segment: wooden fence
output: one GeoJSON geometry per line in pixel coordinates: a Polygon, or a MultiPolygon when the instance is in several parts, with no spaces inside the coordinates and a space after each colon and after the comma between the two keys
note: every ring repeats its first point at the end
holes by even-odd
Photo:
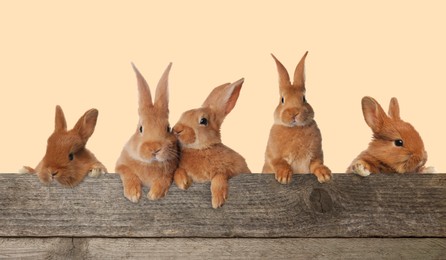
{"type": "Polygon", "coordinates": [[[229,199],[221,209],[211,209],[210,184],[195,184],[187,191],[180,190],[173,184],[167,196],[159,201],[150,201],[144,196],[136,205],[124,199],[120,177],[115,174],[108,174],[97,179],[88,178],[80,185],[72,189],[63,188],[56,184],[44,186],[33,175],[0,174],[0,258],[58,259],[62,258],[87,259],[92,258],[121,259],[126,257],[150,259],[157,258],[207,259],[226,258],[308,259],[312,258],[333,259],[359,258],[374,259],[380,258],[427,259],[446,259],[446,174],[383,174],[366,177],[336,173],[331,183],[319,184],[313,175],[294,175],[291,185],[282,185],[276,182],[273,175],[244,175],[233,178],[230,182],[229,199]]]}

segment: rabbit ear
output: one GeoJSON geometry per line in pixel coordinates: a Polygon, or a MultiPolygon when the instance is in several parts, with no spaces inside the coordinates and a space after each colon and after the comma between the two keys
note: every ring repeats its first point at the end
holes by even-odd
{"type": "Polygon", "coordinates": [[[97,122],[98,113],[98,109],[90,109],[80,118],[73,129],[73,130],[78,132],[79,135],[84,142],[88,142],[87,141],[93,133],[97,122]]]}
{"type": "Polygon", "coordinates": [[[396,120],[400,120],[400,113],[399,104],[397,98],[393,97],[390,102],[389,106],[389,110],[388,113],[391,118],[396,120]]]}
{"type": "Polygon", "coordinates": [[[137,79],[138,90],[139,94],[139,110],[140,114],[141,114],[143,110],[149,107],[153,106],[151,94],[149,87],[146,81],[134,64],[132,63],[133,70],[135,71],[137,79]]]}
{"type": "Polygon", "coordinates": [[[362,107],[364,118],[369,127],[371,128],[373,132],[377,132],[380,130],[384,123],[387,117],[384,111],[377,101],[371,97],[364,97],[362,100],[362,107]]]}
{"type": "Polygon", "coordinates": [[[231,84],[228,83],[215,88],[209,95],[205,101],[202,106],[205,107],[210,107],[216,110],[220,114],[225,116],[231,112],[235,105],[239,96],[240,91],[243,83],[245,78],[243,78],[231,84]]]}
{"type": "Polygon", "coordinates": [[[272,54],[271,55],[275,61],[279,76],[279,87],[285,87],[290,85],[291,84],[290,80],[289,75],[286,69],[278,59],[272,54]]]}
{"type": "Polygon", "coordinates": [[[308,50],[303,56],[300,61],[296,67],[294,74],[294,78],[293,85],[299,87],[305,87],[305,60],[308,53],[308,50]]]}
{"type": "Polygon", "coordinates": [[[155,105],[163,109],[164,110],[168,111],[169,94],[168,89],[168,80],[169,74],[172,64],[170,62],[160,79],[156,89],[155,98],[155,102],[154,100],[155,105]]]}
{"type": "Polygon", "coordinates": [[[66,121],[62,108],[58,105],[56,106],[55,119],[55,132],[58,131],[66,131],[67,129],[67,125],[66,121]]]}

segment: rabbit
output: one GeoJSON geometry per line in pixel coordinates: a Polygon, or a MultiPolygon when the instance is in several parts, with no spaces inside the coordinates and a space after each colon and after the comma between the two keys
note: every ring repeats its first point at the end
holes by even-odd
{"type": "Polygon", "coordinates": [[[321,183],[331,180],[331,171],[323,162],[322,138],[321,133],[314,119],[314,112],[312,106],[307,102],[306,95],[304,67],[306,57],[309,52],[306,52],[298,64],[295,70],[293,83],[291,83],[288,72],[285,68],[275,56],[271,54],[276,64],[279,76],[279,87],[280,93],[279,103],[274,112],[274,123],[270,131],[265,154],[265,162],[261,173],[275,173],[275,177],[278,182],[282,184],[287,184],[291,182],[293,173],[313,173],[321,183]]]}
{"type": "Polygon", "coordinates": [[[174,181],[179,188],[185,190],[191,185],[193,181],[201,183],[211,181],[212,205],[214,209],[222,206],[228,197],[228,180],[232,177],[244,173],[251,173],[244,158],[239,154],[223,144],[221,141],[220,129],[224,119],[229,114],[236,104],[244,80],[243,78],[231,84],[227,83],[217,87],[211,92],[200,108],[190,110],[183,113],[178,121],[173,128],[173,132],[177,136],[180,146],[180,161],[179,166],[174,175],[174,181]]]}
{"type": "Polygon", "coordinates": [[[362,109],[365,121],[371,129],[373,133],[373,138],[367,149],[361,153],[351,164],[346,171],[348,173],[355,173],[362,176],[367,176],[371,173],[424,173],[435,172],[434,167],[426,167],[424,166],[427,161],[427,153],[425,150],[423,142],[419,134],[412,125],[401,120],[398,100],[394,97],[391,99],[387,116],[378,102],[371,97],[362,97],[362,109]]]}
{"type": "Polygon", "coordinates": [[[90,109],[79,119],[73,129],[67,131],[67,123],[62,108],[57,104],[55,115],[55,127],[54,131],[48,139],[46,152],[44,157],[35,169],[25,165],[19,172],[22,173],[32,173],[37,175],[42,183],[48,185],[54,180],[64,186],[73,187],[81,183],[87,174],[93,177],[97,177],[104,173],[108,173],[106,167],[100,162],[96,158],[93,153],[86,149],[86,143],[93,133],[97,122],[98,113],[98,109],[90,109]]]}
{"type": "Polygon", "coordinates": [[[134,64],[132,64],[133,69],[136,74],[139,97],[139,121],[133,134],[125,145],[117,161],[115,170],[119,174],[123,184],[124,196],[133,203],[137,203],[141,196],[141,185],[151,187],[147,197],[151,200],[156,200],[164,197],[167,193],[173,180],[173,174],[178,165],[179,160],[177,139],[170,129],[168,118],[169,113],[168,102],[168,78],[172,63],[168,65],[160,79],[156,89],[154,103],[152,100],[150,89],[146,81],[134,64]]]}

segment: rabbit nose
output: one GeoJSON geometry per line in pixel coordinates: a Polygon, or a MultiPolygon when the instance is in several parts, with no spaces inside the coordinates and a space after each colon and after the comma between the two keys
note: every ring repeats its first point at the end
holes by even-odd
{"type": "Polygon", "coordinates": [[[177,136],[184,130],[182,129],[184,128],[175,126],[173,129],[173,133],[177,136]]]}
{"type": "Polygon", "coordinates": [[[144,143],[140,148],[142,153],[147,155],[150,156],[155,156],[162,150],[162,146],[161,143],[156,142],[154,143],[144,143]]]}

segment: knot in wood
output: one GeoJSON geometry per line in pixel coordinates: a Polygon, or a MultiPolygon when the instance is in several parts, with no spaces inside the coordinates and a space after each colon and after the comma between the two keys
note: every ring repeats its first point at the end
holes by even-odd
{"type": "Polygon", "coordinates": [[[333,202],[328,192],[324,190],[319,188],[315,188],[311,193],[309,198],[311,203],[312,208],[317,212],[323,213],[327,213],[332,211],[333,209],[333,202]]]}

